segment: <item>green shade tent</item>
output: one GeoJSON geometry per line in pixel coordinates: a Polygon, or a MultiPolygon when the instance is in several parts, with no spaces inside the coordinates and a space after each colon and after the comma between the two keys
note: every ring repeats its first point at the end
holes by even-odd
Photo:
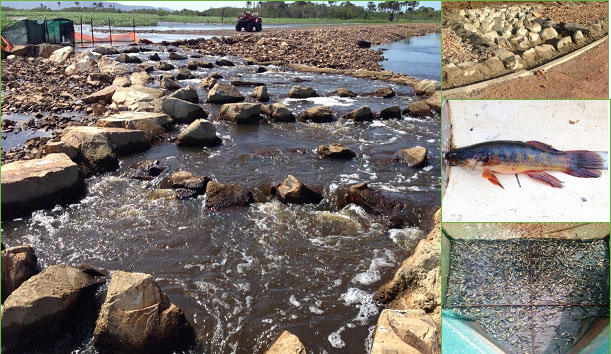
{"type": "Polygon", "coordinates": [[[47,43],[54,44],[59,44],[69,42],[74,44],[74,31],[73,22],[67,19],[58,19],[39,21],[41,20],[30,20],[26,19],[17,22],[8,28],[2,30],[2,37],[9,41],[13,45],[23,45],[47,43]]]}

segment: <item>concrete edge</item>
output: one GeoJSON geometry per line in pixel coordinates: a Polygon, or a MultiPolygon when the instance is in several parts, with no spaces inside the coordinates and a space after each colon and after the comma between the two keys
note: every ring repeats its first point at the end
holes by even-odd
{"type": "Polygon", "coordinates": [[[478,90],[483,89],[489,86],[522,77],[530,76],[539,71],[545,71],[579,56],[608,39],[609,35],[607,35],[583,47],[552,61],[529,70],[522,70],[507,75],[462,87],[445,90],[442,89],[442,99],[461,99],[457,95],[469,93],[478,90]],[[454,97],[448,97],[452,95],[454,97]]]}

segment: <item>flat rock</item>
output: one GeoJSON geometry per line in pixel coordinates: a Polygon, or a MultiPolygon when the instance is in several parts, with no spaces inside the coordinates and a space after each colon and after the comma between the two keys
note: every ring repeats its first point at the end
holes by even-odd
{"type": "Polygon", "coordinates": [[[6,299],[2,307],[2,319],[1,323],[3,336],[3,345],[17,345],[57,332],[69,323],[71,313],[77,310],[76,305],[86,295],[91,296],[91,301],[89,305],[93,306],[93,293],[86,291],[95,289],[99,285],[105,283],[105,277],[93,269],[83,267],[79,268],[62,265],[52,265],[40,273],[29,278],[6,299]]]}
{"type": "Polygon", "coordinates": [[[306,349],[300,341],[298,337],[289,332],[284,330],[276,340],[272,344],[265,354],[307,354],[306,349]]]}
{"type": "Polygon", "coordinates": [[[303,87],[298,85],[292,87],[289,92],[288,95],[289,98],[302,98],[317,97],[318,95],[315,90],[311,87],[303,87]]]}
{"type": "Polygon", "coordinates": [[[193,329],[187,321],[181,309],[170,302],[166,294],[162,292],[153,278],[147,274],[116,271],[112,276],[105,299],[96,322],[94,333],[94,347],[104,350],[117,350],[123,352],[160,352],[171,351],[188,348],[195,343],[195,337],[193,329]]]}
{"type": "Polygon", "coordinates": [[[244,98],[240,92],[233,86],[228,84],[220,83],[216,83],[212,89],[210,89],[208,96],[208,102],[216,104],[232,103],[244,101],[244,98]]]}
{"type": "Polygon", "coordinates": [[[399,311],[390,309],[384,309],[380,315],[374,333],[371,354],[401,353],[410,354],[420,354],[422,353],[433,354],[441,353],[440,328],[425,311],[418,309],[412,309],[399,311]]]}
{"type": "Polygon", "coordinates": [[[433,80],[419,80],[413,87],[414,91],[416,95],[427,95],[425,96],[431,95],[437,91],[441,89],[441,83],[437,81],[433,80]]]}
{"type": "Polygon", "coordinates": [[[38,262],[33,248],[26,245],[17,246],[3,249],[1,255],[1,265],[2,271],[1,282],[2,294],[1,296],[2,302],[15,290],[24,282],[39,272],[39,267],[38,262]]]}
{"type": "Polygon", "coordinates": [[[219,119],[226,120],[234,122],[238,124],[256,124],[260,121],[261,117],[261,104],[245,103],[231,103],[229,104],[222,104],[219,119]]]}
{"type": "Polygon", "coordinates": [[[207,185],[206,190],[206,200],[205,204],[208,209],[218,210],[233,207],[246,207],[253,203],[253,194],[240,184],[229,185],[214,181],[210,181],[207,185]]]}
{"type": "Polygon", "coordinates": [[[210,121],[203,119],[197,119],[191,123],[188,127],[179,134],[175,142],[180,146],[212,147],[221,144],[221,139],[217,137],[215,126],[210,121]]]}
{"type": "Polygon", "coordinates": [[[172,119],[166,114],[161,113],[137,112],[128,111],[115,114],[105,118],[99,119],[97,123],[97,127],[103,127],[122,128],[134,130],[142,130],[149,141],[155,140],[160,135],[168,128],[172,122],[172,119]]]}
{"type": "Polygon", "coordinates": [[[373,92],[373,95],[384,98],[390,98],[395,96],[395,94],[394,90],[390,87],[386,87],[384,88],[378,89],[373,92]]]}
{"type": "Polygon", "coordinates": [[[356,97],[357,95],[357,94],[346,88],[340,88],[332,92],[332,94],[341,97],[356,97]]]}
{"type": "Polygon", "coordinates": [[[193,87],[189,86],[185,88],[182,88],[170,94],[169,97],[175,98],[190,102],[195,104],[199,102],[199,98],[197,92],[193,87]]]}
{"type": "Polygon", "coordinates": [[[68,198],[78,194],[82,187],[82,182],[80,178],[77,165],[65,154],[49,154],[40,159],[18,161],[2,165],[1,170],[2,177],[1,182],[2,197],[1,201],[3,218],[53,205],[59,199],[68,198]]]}
{"type": "Polygon", "coordinates": [[[334,119],[335,113],[330,107],[326,106],[314,106],[316,107],[311,107],[305,110],[302,116],[300,116],[300,119],[306,121],[311,121],[315,123],[325,123],[332,122],[334,119]]]}
{"type": "Polygon", "coordinates": [[[313,190],[291,175],[289,175],[282,183],[275,187],[275,197],[281,202],[287,204],[318,204],[323,198],[321,193],[313,190]]]}
{"type": "Polygon", "coordinates": [[[112,97],[113,103],[126,106],[131,110],[135,110],[141,102],[151,102],[165,95],[166,91],[149,87],[133,85],[129,87],[118,87],[112,97]]]}
{"type": "Polygon", "coordinates": [[[116,48],[115,48],[111,46],[101,46],[94,49],[93,48],[93,52],[98,53],[102,55],[115,55],[119,54],[119,53],[116,48]]]}
{"type": "Polygon", "coordinates": [[[125,65],[107,57],[102,57],[97,61],[99,71],[102,73],[117,77],[118,76],[123,76],[131,74],[129,70],[125,65]]]}
{"type": "Polygon", "coordinates": [[[211,180],[206,176],[198,176],[192,173],[185,171],[179,171],[171,174],[172,187],[176,189],[183,189],[194,190],[196,193],[196,195],[205,193],[207,185],[211,180]]]}
{"type": "Polygon", "coordinates": [[[323,157],[343,159],[351,159],[357,155],[351,150],[342,145],[335,143],[333,143],[327,146],[320,145],[317,150],[318,154],[323,157]]]}

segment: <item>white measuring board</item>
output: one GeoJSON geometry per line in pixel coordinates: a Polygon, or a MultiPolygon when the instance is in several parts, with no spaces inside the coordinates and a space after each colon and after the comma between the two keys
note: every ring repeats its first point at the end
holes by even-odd
{"type": "MultiPolygon", "coordinates": [[[[519,175],[521,187],[517,183],[515,176],[508,174],[496,174],[504,189],[494,185],[481,176],[482,171],[453,166],[447,170],[447,179],[442,198],[442,214],[444,222],[608,222],[610,217],[609,200],[609,171],[604,169],[601,178],[578,178],[559,172],[548,172],[564,182],[564,187],[560,189],[550,187],[525,175],[519,175]]],[[[586,150],[609,152],[609,101],[528,101],[446,101],[445,111],[449,117],[443,118],[451,124],[450,133],[444,132],[444,147],[450,140],[455,148],[492,140],[516,140],[523,141],[536,140],[550,145],[559,150],[586,150]]]]}

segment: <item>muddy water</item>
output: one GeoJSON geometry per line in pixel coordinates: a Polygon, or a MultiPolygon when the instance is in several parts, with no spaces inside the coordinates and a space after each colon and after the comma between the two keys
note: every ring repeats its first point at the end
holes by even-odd
{"type": "MultiPolygon", "coordinates": [[[[44,266],[59,263],[72,264],[87,263],[98,268],[151,273],[173,302],[182,308],[203,340],[195,353],[259,353],[265,351],[280,330],[286,329],[298,335],[311,353],[367,353],[380,308],[372,301],[373,294],[424,235],[417,227],[440,203],[440,159],[439,118],[418,118],[405,116],[401,119],[356,124],[342,120],[329,124],[293,123],[263,123],[253,126],[241,126],[217,120],[219,106],[204,104],[224,142],[220,147],[207,149],[181,148],[169,143],[158,143],[146,152],[122,158],[120,170],[89,179],[87,195],[80,203],[35,212],[30,216],[2,223],[2,241],[9,246],[25,243],[32,245],[44,266]],[[211,212],[204,210],[204,197],[183,201],[174,199],[169,188],[168,175],[179,170],[186,170],[227,183],[242,183],[253,191],[257,203],[249,208],[211,212]],[[399,230],[386,230],[380,219],[344,202],[348,186],[361,180],[410,206],[410,215],[416,226],[399,230]],[[268,198],[270,186],[282,180],[291,173],[307,184],[322,188],[325,198],[320,205],[286,206],[268,198]],[[146,182],[128,179],[126,175],[134,163],[151,159],[158,159],[169,168],[154,180],[146,182]],[[392,161],[392,155],[400,149],[417,145],[427,147],[430,163],[420,170],[392,161]],[[318,145],[339,142],[355,151],[358,157],[347,162],[321,159],[314,153],[318,145]]],[[[399,96],[389,99],[366,97],[349,98],[323,97],[300,100],[284,98],[298,76],[324,96],[342,86],[359,93],[367,93],[390,84],[336,75],[316,75],[286,71],[272,66],[270,73],[256,74],[253,66],[240,65],[230,68],[218,68],[192,72],[204,78],[212,71],[221,73],[225,81],[241,76],[242,80],[265,81],[273,101],[282,101],[297,114],[312,105],[326,104],[341,114],[367,104],[374,112],[395,104],[405,108],[412,100],[412,89],[406,86],[392,86],[399,96]]],[[[198,85],[199,79],[181,81],[182,85],[198,85]]],[[[79,350],[93,351],[89,344],[82,343],[79,350]]],[[[253,88],[239,87],[247,96],[253,88]]],[[[199,91],[200,98],[206,97],[206,91],[199,91]]]]}

